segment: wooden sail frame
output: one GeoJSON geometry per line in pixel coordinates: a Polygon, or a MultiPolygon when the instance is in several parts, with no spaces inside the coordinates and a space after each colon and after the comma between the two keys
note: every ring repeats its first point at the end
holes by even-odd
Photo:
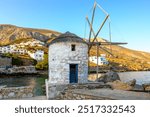
{"type": "MultiPolygon", "coordinates": [[[[90,51],[93,46],[96,46],[97,52],[96,50],[97,62],[96,71],[97,77],[98,79],[99,68],[98,64],[99,60],[98,62],[99,53],[99,49],[101,49],[113,56],[113,54],[107,50],[100,46],[105,45],[110,45],[111,48],[111,45],[117,45],[126,44],[128,43],[120,42],[98,42],[97,37],[102,29],[104,25],[110,16],[109,15],[95,0],[94,4],[93,9],[91,23],[88,17],[87,15],[86,18],[86,19],[90,28],[89,37],[89,43],[88,41],[89,45],[88,54],[90,54],[90,51]],[[93,27],[94,19],[96,8],[96,7],[100,8],[101,11],[106,15],[104,19],[97,32],[98,33],[95,33],[93,27]],[[91,42],[91,36],[93,34],[94,38],[91,42]]],[[[109,36],[111,40],[111,31],[110,31],[109,30],[109,35],[109,36]]],[[[110,30],[110,21],[109,23],[109,29],[110,30]]],[[[89,59],[87,60],[89,61],[89,59]]],[[[87,63],[89,64],[89,62],[87,63]]]]}

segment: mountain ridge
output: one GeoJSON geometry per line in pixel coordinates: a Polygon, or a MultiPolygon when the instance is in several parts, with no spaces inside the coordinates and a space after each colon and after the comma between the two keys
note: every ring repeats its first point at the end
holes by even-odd
{"type": "Polygon", "coordinates": [[[14,25],[6,24],[0,24],[0,45],[4,45],[8,44],[13,41],[17,39],[28,38],[32,38],[45,42],[49,39],[57,36],[61,33],[59,32],[46,29],[42,29],[30,28],[19,27],[14,25]]]}

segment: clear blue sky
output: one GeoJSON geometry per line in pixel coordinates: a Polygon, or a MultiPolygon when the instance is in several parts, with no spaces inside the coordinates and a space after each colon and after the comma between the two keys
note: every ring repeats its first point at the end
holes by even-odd
{"type": "MultiPolygon", "coordinates": [[[[39,28],[55,30],[60,32],[64,32],[69,31],[75,33],[83,38],[85,35],[85,26],[86,26],[86,37],[88,33],[88,26],[85,25],[85,20],[86,15],[90,15],[92,6],[93,6],[94,0],[0,0],[0,24],[11,24],[24,27],[39,28]]],[[[121,41],[119,42],[125,41],[129,43],[125,46],[132,49],[145,51],[150,52],[150,0],[96,0],[110,15],[112,27],[112,40],[115,41],[121,41]]],[[[95,22],[94,27],[95,31],[99,26],[104,17],[103,13],[98,9],[97,9],[95,17],[95,22]]],[[[106,23],[102,31],[99,36],[106,38],[108,38],[108,23],[106,23]]]]}

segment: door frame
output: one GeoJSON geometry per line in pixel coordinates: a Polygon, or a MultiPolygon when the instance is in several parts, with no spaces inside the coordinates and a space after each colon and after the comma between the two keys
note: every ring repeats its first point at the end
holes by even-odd
{"type": "Polygon", "coordinates": [[[78,64],[69,64],[69,83],[78,83],[78,64]],[[75,65],[75,82],[71,82],[71,70],[70,72],[71,65],[75,65]]]}

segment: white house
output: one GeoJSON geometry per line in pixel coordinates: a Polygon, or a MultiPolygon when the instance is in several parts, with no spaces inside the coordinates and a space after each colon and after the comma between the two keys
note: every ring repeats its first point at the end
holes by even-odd
{"type": "Polygon", "coordinates": [[[0,53],[12,53],[19,54],[23,54],[27,53],[27,50],[22,48],[19,48],[15,45],[11,45],[7,46],[4,46],[0,47],[0,53]]]}
{"type": "Polygon", "coordinates": [[[0,53],[2,53],[2,47],[0,47],[0,53]]]}
{"type": "Polygon", "coordinates": [[[10,50],[11,52],[10,46],[3,46],[1,47],[0,48],[0,53],[10,53],[10,50]]]}
{"type": "MultiPolygon", "coordinates": [[[[106,55],[104,54],[100,54],[102,55],[98,57],[98,65],[107,65],[108,63],[107,58],[106,60],[106,55]]],[[[97,64],[97,56],[91,56],[90,58],[89,56],[89,61],[94,63],[97,64]]]]}
{"type": "Polygon", "coordinates": [[[40,50],[35,51],[37,52],[32,52],[28,51],[28,53],[30,56],[32,58],[38,61],[40,61],[44,59],[44,51],[40,50]]]}
{"type": "Polygon", "coordinates": [[[27,51],[26,49],[16,48],[18,49],[13,50],[13,53],[19,54],[23,54],[22,55],[28,52],[27,51]]]}

